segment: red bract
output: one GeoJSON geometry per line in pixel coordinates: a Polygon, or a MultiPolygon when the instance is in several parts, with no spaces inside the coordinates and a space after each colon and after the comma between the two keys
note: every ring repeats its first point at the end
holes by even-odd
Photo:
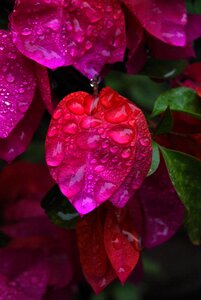
{"type": "Polygon", "coordinates": [[[51,174],[59,185],[63,194],[68,197],[71,202],[80,214],[85,214],[91,211],[105,201],[109,199],[116,206],[123,207],[128,200],[140,186],[149,169],[151,160],[151,148],[150,137],[146,122],[141,110],[132,103],[108,87],[103,89],[96,100],[90,95],[84,92],[78,92],[70,94],[60,102],[55,111],[48,132],[46,140],[46,161],[49,167],[51,174]]]}
{"type": "Polygon", "coordinates": [[[41,64],[53,69],[65,65],[73,65],[85,75],[90,78],[99,73],[105,64],[123,60],[125,45],[124,20],[123,15],[119,4],[116,0],[102,1],[97,1],[89,0],[85,1],[79,0],[71,1],[67,0],[63,1],[49,1],[41,0],[36,3],[35,1],[29,1],[28,7],[26,0],[16,1],[15,9],[12,15],[11,22],[12,27],[13,39],[19,50],[25,55],[41,64]]]}
{"type": "Polygon", "coordinates": [[[131,222],[126,210],[122,209],[111,209],[107,212],[105,221],[104,232],[104,241],[106,250],[111,263],[118,277],[122,283],[124,283],[136,265],[138,261],[139,257],[139,237],[134,228],[131,222]]]}
{"type": "Polygon", "coordinates": [[[87,280],[93,288],[96,293],[100,292],[112,281],[118,276],[122,283],[124,283],[136,265],[139,258],[138,235],[133,227],[133,225],[130,220],[127,210],[121,210],[116,208],[111,205],[108,206],[104,205],[97,210],[86,216],[78,222],[77,227],[78,246],[79,248],[81,262],[84,274],[87,280]]]}
{"type": "Polygon", "coordinates": [[[77,225],[77,231],[78,245],[80,253],[80,258],[84,274],[87,280],[93,288],[96,293],[100,292],[117,277],[111,265],[106,252],[104,244],[104,232],[103,225],[101,222],[101,217],[99,212],[94,212],[93,214],[87,215],[84,219],[79,221],[77,225]]]}
{"type": "Polygon", "coordinates": [[[0,76],[0,145],[1,149],[0,154],[1,158],[10,161],[25,150],[29,143],[35,130],[38,126],[44,110],[44,106],[41,99],[40,92],[50,111],[51,109],[50,89],[47,72],[43,67],[38,65],[36,70],[36,64],[24,57],[17,49],[13,43],[11,38],[11,34],[2,30],[0,32],[0,61],[1,65],[0,76]],[[31,104],[34,98],[35,103],[31,104]],[[30,115],[31,114],[32,122],[31,124],[30,115]]]}
{"type": "MultiPolygon", "coordinates": [[[[11,239],[9,243],[6,247],[0,249],[0,288],[2,299],[7,299],[8,294],[14,299],[26,299],[41,300],[45,298],[50,286],[51,287],[63,292],[73,280],[77,269],[75,236],[73,231],[64,231],[53,226],[45,215],[40,206],[41,199],[52,185],[51,179],[45,166],[18,162],[4,169],[0,175],[1,190],[1,207],[3,208],[2,215],[4,225],[1,226],[1,232],[7,234],[11,239]]],[[[67,291],[63,295],[64,299],[68,291],[67,291]]],[[[55,291],[55,299],[57,294],[55,291]]]]}
{"type": "Polygon", "coordinates": [[[201,64],[199,61],[198,63],[195,63],[188,65],[188,67],[184,70],[183,75],[183,82],[179,85],[186,86],[195,90],[200,97],[201,97],[201,64]]]}

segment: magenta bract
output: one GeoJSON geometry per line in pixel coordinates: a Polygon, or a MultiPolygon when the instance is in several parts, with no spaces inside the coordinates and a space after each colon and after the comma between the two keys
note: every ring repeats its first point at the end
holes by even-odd
{"type": "Polygon", "coordinates": [[[35,93],[36,84],[35,73],[33,69],[33,63],[23,56],[17,49],[13,43],[11,38],[11,34],[5,31],[1,30],[0,33],[0,63],[1,67],[0,72],[0,138],[6,138],[24,116],[25,113],[28,109],[31,103],[35,93]]]}
{"type": "Polygon", "coordinates": [[[16,1],[15,8],[11,18],[11,26],[14,43],[23,54],[39,63],[52,69],[62,66],[73,65],[85,75],[92,78],[100,72],[105,64],[123,60],[125,48],[125,33],[123,13],[117,0],[101,1],[88,0],[86,1],[79,0],[71,1],[67,0],[61,1],[48,1],[43,0],[37,1],[29,1],[28,7],[26,0],[16,1]]]}

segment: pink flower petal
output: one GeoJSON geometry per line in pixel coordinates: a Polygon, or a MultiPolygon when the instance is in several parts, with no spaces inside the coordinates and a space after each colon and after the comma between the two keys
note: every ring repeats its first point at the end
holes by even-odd
{"type": "Polygon", "coordinates": [[[42,118],[44,111],[44,106],[38,94],[37,93],[33,101],[33,102],[26,113],[25,113],[24,117],[17,125],[11,133],[5,138],[0,138],[0,158],[10,162],[15,159],[18,155],[22,154],[27,148],[32,139],[33,135],[38,127],[42,118]]]}
{"type": "Polygon", "coordinates": [[[127,215],[125,210],[119,210],[112,207],[107,213],[106,215],[104,229],[104,240],[105,248],[112,266],[123,285],[135,267],[139,259],[140,254],[138,246],[138,235],[135,231],[130,220],[129,216],[127,215]]]}
{"type": "Polygon", "coordinates": [[[11,17],[11,28],[14,42],[20,51],[26,56],[45,66],[54,69],[61,66],[73,65],[85,75],[92,78],[101,71],[105,64],[123,60],[125,48],[125,34],[123,13],[120,6],[116,0],[100,1],[89,0],[85,1],[79,0],[72,1],[68,0],[51,1],[39,0],[35,6],[35,1],[29,1],[29,6],[27,9],[27,0],[16,1],[15,9],[11,17]]]}
{"type": "Polygon", "coordinates": [[[171,0],[167,1],[161,0],[121,0],[131,11],[138,19],[144,28],[152,35],[166,43],[177,46],[184,46],[186,42],[185,27],[187,20],[185,5],[185,0],[171,0]]]}
{"type": "MultiPolygon", "coordinates": [[[[144,225],[144,233],[142,237],[142,241],[144,246],[150,248],[158,245],[166,241],[171,238],[181,225],[183,221],[184,215],[184,207],[176,193],[170,181],[169,177],[165,168],[162,164],[157,171],[146,179],[140,189],[135,195],[136,200],[133,199],[129,202],[132,207],[132,201],[138,201],[140,202],[143,213],[144,225]]],[[[133,214],[133,220],[135,217],[133,214]]]]}
{"type": "Polygon", "coordinates": [[[0,138],[7,138],[8,136],[24,116],[25,113],[28,109],[33,99],[35,91],[36,84],[34,67],[33,63],[24,57],[17,49],[13,43],[11,38],[11,34],[1,29],[0,34],[0,63],[1,67],[0,72],[0,138]]]}
{"type": "Polygon", "coordinates": [[[16,288],[14,284],[12,287],[12,283],[9,282],[4,276],[0,275],[0,300],[10,299],[17,300],[37,300],[32,298],[31,299],[21,291],[17,289],[16,288]]]}
{"type": "Polygon", "coordinates": [[[101,91],[98,102],[96,107],[92,110],[93,97],[87,93],[81,92],[72,93],[66,97],[60,102],[55,111],[48,132],[46,140],[46,159],[51,174],[59,185],[63,194],[68,197],[80,214],[85,214],[91,211],[102,203],[110,198],[114,204],[123,207],[128,199],[141,184],[149,169],[151,158],[151,146],[149,133],[145,119],[141,111],[134,104],[108,87],[101,91]]]}

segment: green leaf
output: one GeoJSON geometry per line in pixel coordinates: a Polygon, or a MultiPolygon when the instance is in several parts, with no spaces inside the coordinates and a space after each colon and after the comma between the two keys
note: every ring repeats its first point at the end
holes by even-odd
{"type": "Polygon", "coordinates": [[[147,62],[141,73],[142,74],[143,74],[156,79],[166,79],[173,78],[177,76],[182,73],[182,71],[186,68],[187,64],[187,61],[183,60],[175,60],[171,61],[157,60],[152,58],[147,61],[147,62]]]}
{"type": "Polygon", "coordinates": [[[184,87],[180,87],[178,88],[170,89],[159,96],[156,101],[154,107],[151,117],[154,117],[165,111],[169,106],[170,110],[182,112],[189,114],[196,118],[201,119],[201,101],[194,90],[184,87]]]}
{"type": "Polygon", "coordinates": [[[187,210],[186,226],[188,230],[189,236],[194,244],[199,244],[201,240],[201,180],[201,161],[189,155],[161,147],[160,148],[163,156],[169,173],[170,178],[174,186],[176,191],[187,210]]]}
{"type": "Polygon", "coordinates": [[[105,79],[105,83],[112,88],[122,95],[126,97],[132,101],[142,109],[148,112],[152,112],[155,100],[161,93],[168,89],[168,85],[165,83],[157,83],[152,80],[147,76],[141,75],[130,75],[119,72],[112,71],[107,75],[105,79]]]}
{"type": "Polygon", "coordinates": [[[60,227],[69,229],[74,228],[79,218],[79,215],[75,210],[68,200],[61,192],[58,186],[56,184],[47,194],[43,200],[42,199],[41,205],[52,222],[56,225],[60,227]]]}
{"type": "Polygon", "coordinates": [[[197,14],[201,14],[201,7],[200,0],[186,0],[186,4],[187,10],[189,13],[197,14]]]}
{"type": "Polygon", "coordinates": [[[147,176],[149,176],[153,174],[157,169],[159,165],[160,161],[160,156],[159,149],[157,143],[156,144],[153,140],[152,142],[152,161],[150,169],[147,176]]]}
{"type": "Polygon", "coordinates": [[[155,129],[154,132],[154,134],[158,135],[163,134],[170,132],[173,126],[173,120],[171,112],[169,108],[169,106],[164,113],[159,123],[155,129]]]}

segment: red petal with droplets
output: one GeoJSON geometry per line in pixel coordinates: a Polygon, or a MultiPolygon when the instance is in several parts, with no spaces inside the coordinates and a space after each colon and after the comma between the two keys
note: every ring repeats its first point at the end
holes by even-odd
{"type": "Polygon", "coordinates": [[[15,9],[11,17],[11,27],[13,36],[13,40],[18,48],[23,54],[45,66],[53,69],[62,66],[73,65],[85,75],[92,78],[101,71],[105,64],[123,60],[124,53],[126,44],[125,39],[125,29],[123,12],[117,0],[100,1],[88,0],[87,1],[79,0],[72,1],[68,0],[53,0],[49,1],[41,0],[36,2],[31,0],[27,7],[27,0],[16,1],[15,9]]]}
{"type": "Polygon", "coordinates": [[[116,275],[108,259],[107,254],[105,250],[103,234],[103,227],[101,223],[100,216],[97,211],[89,215],[88,215],[78,222],[77,227],[77,231],[78,245],[80,254],[80,258],[84,274],[87,280],[97,294],[101,292],[104,288],[116,278],[116,275]]]}
{"type": "Polygon", "coordinates": [[[11,38],[11,34],[6,31],[2,30],[0,32],[0,66],[1,64],[0,73],[0,138],[6,138],[12,131],[19,122],[24,116],[25,113],[28,109],[33,99],[35,91],[36,83],[35,76],[35,72],[33,63],[23,56],[17,49],[13,43],[11,38]]]}
{"type": "Polygon", "coordinates": [[[185,5],[185,0],[171,0],[167,1],[161,0],[143,0],[145,1],[137,0],[119,0],[124,3],[138,19],[144,28],[152,35],[166,43],[177,46],[184,46],[186,42],[185,27],[187,20],[185,5]]]}
{"type": "Polygon", "coordinates": [[[104,229],[104,241],[106,250],[111,263],[120,281],[124,284],[126,280],[133,270],[137,263],[139,258],[139,247],[138,245],[139,237],[132,226],[128,215],[124,209],[115,209],[113,208],[107,212],[104,229]]]}
{"type": "Polygon", "coordinates": [[[151,146],[149,133],[145,119],[141,111],[134,104],[108,87],[101,91],[96,107],[92,110],[93,97],[85,92],[78,92],[70,94],[61,101],[54,113],[48,132],[46,140],[46,159],[51,174],[58,184],[64,195],[68,197],[80,214],[85,214],[91,211],[102,203],[110,198],[115,205],[122,207],[141,184],[149,169],[151,160],[151,146]]]}
{"type": "Polygon", "coordinates": [[[22,154],[27,148],[29,144],[30,143],[34,133],[38,127],[42,118],[45,109],[43,104],[42,101],[37,93],[36,94],[32,104],[31,105],[26,113],[24,117],[17,125],[7,138],[0,138],[0,158],[10,162],[15,159],[18,155],[22,154]]]}

